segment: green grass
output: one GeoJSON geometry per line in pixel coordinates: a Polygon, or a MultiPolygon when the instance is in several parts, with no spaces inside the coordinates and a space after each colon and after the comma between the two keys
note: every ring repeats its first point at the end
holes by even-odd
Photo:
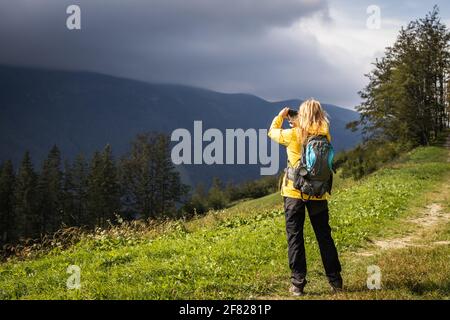
{"type": "MultiPolygon", "coordinates": [[[[180,221],[172,223],[165,231],[147,237],[126,239],[106,233],[102,235],[87,238],[67,250],[55,250],[39,257],[24,261],[14,260],[0,265],[0,299],[238,299],[286,296],[289,275],[283,213],[280,196],[275,194],[259,199],[240,203],[229,209],[211,213],[188,222],[180,221]],[[66,272],[68,265],[78,265],[81,269],[81,290],[70,290],[66,289],[66,281],[69,276],[66,272]]],[[[359,248],[366,246],[371,239],[386,236],[402,227],[400,221],[406,216],[412,214],[412,208],[419,203],[425,203],[430,193],[450,178],[450,164],[446,162],[448,151],[438,147],[427,147],[414,150],[393,165],[388,166],[358,182],[337,179],[335,191],[330,201],[331,223],[337,247],[344,259],[344,274],[354,292],[352,298],[373,298],[375,293],[364,290],[365,265],[370,259],[359,264],[346,257],[359,248]]],[[[331,298],[323,274],[318,247],[308,221],[304,229],[309,271],[311,297],[331,298]]],[[[433,256],[438,262],[442,253],[448,257],[448,248],[438,248],[446,252],[420,252],[430,260],[433,256]]],[[[412,296],[406,293],[409,284],[406,280],[398,288],[408,299],[412,296]]],[[[419,254],[412,254],[408,264],[418,263],[419,254]]],[[[387,259],[378,261],[386,268],[394,267],[387,259]]],[[[428,288],[426,282],[417,293],[426,292],[428,288]]],[[[396,283],[387,279],[389,287],[396,288],[396,283]]],[[[446,294],[434,289],[437,298],[446,294]]],[[[440,279],[429,279],[430,284],[440,279]]]]}

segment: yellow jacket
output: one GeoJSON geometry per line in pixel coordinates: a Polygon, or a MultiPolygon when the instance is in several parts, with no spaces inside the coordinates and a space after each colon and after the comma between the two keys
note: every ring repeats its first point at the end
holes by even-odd
{"type": "MultiPolygon", "coordinates": [[[[287,147],[287,156],[291,165],[297,165],[301,157],[302,148],[298,142],[297,136],[298,134],[296,129],[282,129],[283,119],[281,116],[276,116],[271,125],[268,135],[274,141],[287,147]]],[[[293,181],[288,179],[286,185],[286,175],[284,175],[282,184],[281,193],[282,196],[291,198],[302,199],[301,192],[293,187],[293,181]]],[[[314,126],[310,128],[309,133],[315,135],[325,135],[331,143],[331,138],[328,125],[325,125],[321,127],[314,126]]],[[[321,197],[311,197],[310,200],[329,200],[329,194],[327,193],[321,197]]],[[[309,196],[303,194],[303,199],[308,201],[309,196]]]]}

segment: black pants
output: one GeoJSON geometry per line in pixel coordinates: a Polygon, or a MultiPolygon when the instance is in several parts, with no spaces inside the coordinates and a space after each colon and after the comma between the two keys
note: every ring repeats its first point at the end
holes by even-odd
{"type": "Polygon", "coordinates": [[[293,283],[301,282],[306,276],[307,268],[303,232],[305,217],[305,207],[307,208],[311,223],[313,228],[319,245],[322,261],[329,281],[335,280],[336,276],[340,276],[341,267],[338,256],[337,250],[331,235],[331,229],[329,225],[329,220],[328,203],[326,200],[320,201],[309,201],[305,202],[300,199],[297,199],[284,197],[284,203],[288,249],[289,266],[292,273],[291,279],[293,283]]]}

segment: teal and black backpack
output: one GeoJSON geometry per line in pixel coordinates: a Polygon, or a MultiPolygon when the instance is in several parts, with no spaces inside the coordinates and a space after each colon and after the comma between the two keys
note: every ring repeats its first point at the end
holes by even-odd
{"type": "Polygon", "coordinates": [[[310,136],[307,141],[303,146],[302,155],[300,161],[299,166],[294,169],[294,175],[293,180],[294,184],[294,188],[299,189],[303,196],[305,194],[311,197],[322,197],[327,191],[331,196],[331,192],[333,180],[333,172],[335,173],[333,162],[334,160],[334,150],[332,145],[328,140],[326,136],[318,135],[310,136]]]}

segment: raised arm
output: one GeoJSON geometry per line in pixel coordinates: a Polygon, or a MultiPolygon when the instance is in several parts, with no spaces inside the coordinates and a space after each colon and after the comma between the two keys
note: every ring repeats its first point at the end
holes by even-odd
{"type": "Polygon", "coordinates": [[[287,146],[290,144],[292,137],[292,129],[282,129],[282,125],[284,120],[287,116],[289,109],[290,108],[284,108],[273,120],[271,126],[269,130],[268,135],[271,139],[280,144],[287,146]]]}

